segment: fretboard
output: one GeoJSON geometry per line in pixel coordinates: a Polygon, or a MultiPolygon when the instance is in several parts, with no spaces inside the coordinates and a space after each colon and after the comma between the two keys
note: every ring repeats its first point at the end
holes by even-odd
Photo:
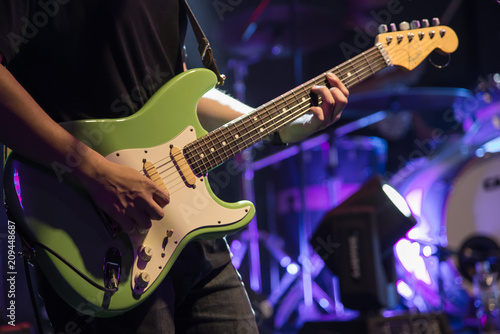
{"type": "Polygon", "coordinates": [[[373,47],[349,60],[316,77],[273,100],[209,133],[190,143],[184,147],[184,154],[195,174],[200,176],[205,174],[222,163],[256,143],[307,112],[313,104],[318,106],[321,102],[317,95],[311,94],[312,87],[316,85],[329,85],[325,75],[330,72],[334,73],[344,84],[348,88],[363,81],[384,68],[392,65],[382,45],[378,44],[373,47]]]}

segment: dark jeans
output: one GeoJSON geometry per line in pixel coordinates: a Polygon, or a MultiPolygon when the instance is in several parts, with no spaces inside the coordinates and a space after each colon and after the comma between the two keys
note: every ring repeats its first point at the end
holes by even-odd
{"type": "Polygon", "coordinates": [[[39,288],[55,333],[145,333],[149,334],[170,333],[200,333],[233,334],[258,333],[254,315],[239,275],[229,260],[227,245],[222,246],[219,241],[192,242],[186,247],[161,285],[142,303],[130,311],[112,318],[95,318],[88,315],[80,314],[65,304],[44,279],[39,280],[39,288]]]}

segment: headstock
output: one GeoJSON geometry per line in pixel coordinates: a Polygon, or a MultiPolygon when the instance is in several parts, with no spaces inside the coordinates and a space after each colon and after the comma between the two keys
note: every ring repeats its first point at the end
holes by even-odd
{"type": "Polygon", "coordinates": [[[454,52],[458,46],[458,38],[455,32],[450,27],[439,25],[439,20],[435,18],[431,27],[428,20],[422,20],[422,24],[418,21],[412,21],[410,25],[408,22],[401,22],[398,31],[394,23],[390,24],[391,32],[386,25],[380,25],[379,30],[380,34],[376,37],[375,42],[380,43],[387,53],[393,65],[402,67],[408,70],[412,70],[422,62],[430,53],[436,49],[448,54],[454,52]]]}

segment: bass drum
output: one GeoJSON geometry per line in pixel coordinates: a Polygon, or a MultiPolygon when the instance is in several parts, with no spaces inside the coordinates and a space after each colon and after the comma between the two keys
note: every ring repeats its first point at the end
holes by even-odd
{"type": "Polygon", "coordinates": [[[496,248],[496,243],[500,241],[500,153],[487,153],[480,157],[471,157],[475,150],[464,149],[463,141],[459,140],[432,159],[423,158],[412,162],[392,178],[391,182],[407,201],[418,223],[408,234],[409,243],[418,243],[420,250],[417,261],[413,258],[404,256],[402,251],[400,255],[396,246],[396,256],[398,260],[398,275],[413,289],[413,295],[408,301],[422,311],[438,310],[457,315],[463,313],[472,293],[471,275],[461,270],[459,254],[463,251],[465,245],[475,238],[483,242],[483,246],[489,250],[496,248]],[[422,262],[420,267],[408,265],[405,261],[422,262]],[[434,251],[429,253],[423,250],[426,247],[434,251]]]}
{"type": "Polygon", "coordinates": [[[464,166],[464,167],[457,177],[445,207],[448,245],[449,249],[459,249],[467,238],[476,235],[480,235],[492,238],[499,243],[500,239],[500,153],[489,154],[481,158],[474,159],[464,166]]]}
{"type": "Polygon", "coordinates": [[[474,262],[485,261],[491,261],[492,269],[498,267],[500,235],[500,153],[486,155],[480,158],[473,159],[465,165],[457,176],[449,195],[445,207],[448,248],[454,250],[459,250],[456,260],[461,274],[471,283],[475,270],[474,262]]]}

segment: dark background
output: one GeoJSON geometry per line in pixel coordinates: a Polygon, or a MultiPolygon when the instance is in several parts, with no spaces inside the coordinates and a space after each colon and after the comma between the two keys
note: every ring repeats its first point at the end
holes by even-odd
{"type": "MultiPolygon", "coordinates": [[[[212,45],[218,65],[228,78],[223,89],[231,95],[239,97],[250,105],[257,107],[303,82],[345,61],[354,55],[342,51],[341,45],[352,47],[356,52],[365,50],[373,45],[374,34],[370,28],[382,23],[441,18],[441,23],[454,29],[459,36],[459,48],[452,56],[448,68],[437,69],[426,61],[415,70],[407,73],[396,69],[387,70],[351,90],[351,101],[356,101],[358,96],[378,97],[369,93],[382,88],[387,94],[402,87],[421,87],[465,89],[472,94],[476,93],[479,81],[500,70],[500,4],[493,0],[464,0],[460,1],[412,0],[387,1],[383,0],[355,1],[312,0],[270,1],[244,0],[191,0],[190,3],[212,45]],[[256,21],[257,27],[253,35],[246,41],[240,37],[260,3],[263,10],[256,21]],[[365,40],[360,46],[359,31],[369,35],[370,41],[365,40]],[[235,82],[246,89],[244,95],[236,91],[235,82]],[[238,74],[245,73],[242,81],[238,81],[238,74]],[[296,15],[292,15],[294,7],[296,15]]],[[[453,108],[453,100],[438,97],[435,101],[439,108],[430,108],[415,102],[408,131],[396,138],[377,128],[360,129],[355,134],[383,137],[388,143],[387,174],[397,173],[404,161],[410,160],[416,138],[425,139],[430,129],[437,128],[460,134],[461,128],[449,123],[443,125],[443,114],[453,108]]],[[[17,323],[33,319],[24,278],[22,273],[23,267],[19,257],[17,272],[17,323]]],[[[260,188],[256,188],[255,196],[259,197],[266,192],[264,184],[278,175],[288,183],[297,181],[296,166],[282,165],[278,169],[272,168],[261,176],[263,180],[260,188]]],[[[220,197],[233,201],[243,197],[238,174],[231,173],[233,180],[228,187],[226,182],[217,190],[220,197]]],[[[196,42],[190,32],[187,40],[188,67],[199,67],[196,42]]],[[[332,133],[336,128],[360,118],[354,107],[348,106],[341,121],[325,132],[332,133]]],[[[297,214],[291,213],[291,236],[281,234],[295,242],[297,214]]],[[[5,321],[4,315],[6,295],[4,290],[0,300],[0,323],[5,321]]],[[[256,157],[265,156],[280,149],[266,147],[256,151],[256,157]]],[[[367,111],[366,115],[386,107],[378,104],[375,98],[372,111],[367,111]]],[[[6,234],[1,234],[0,244],[5,255],[6,234]]],[[[1,255],[2,272],[6,272],[4,264],[6,256],[1,255]]],[[[213,173],[227,171],[224,165],[213,173]]],[[[274,212],[265,211],[263,220],[274,212]]],[[[318,213],[312,213],[313,219],[319,219],[318,213]]],[[[424,90],[420,97],[425,100],[426,95],[424,90]]],[[[5,222],[6,218],[3,213],[0,220],[5,222]]],[[[448,61],[437,58],[440,63],[448,61]]],[[[0,284],[6,286],[5,281],[0,284]]]]}

